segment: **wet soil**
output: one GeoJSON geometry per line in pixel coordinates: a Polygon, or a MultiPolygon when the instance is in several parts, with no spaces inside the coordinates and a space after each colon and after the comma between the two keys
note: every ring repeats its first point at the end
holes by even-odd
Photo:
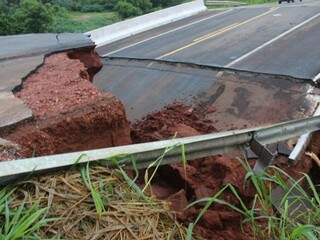
{"type": "MultiPolygon", "coordinates": [[[[193,201],[213,196],[227,184],[234,186],[242,200],[249,206],[253,199],[255,192],[253,186],[245,182],[246,171],[236,156],[243,157],[239,152],[234,152],[227,155],[220,155],[208,157],[191,161],[185,166],[181,164],[173,164],[161,167],[158,171],[156,175],[151,188],[151,192],[158,198],[167,200],[170,204],[178,219],[186,224],[194,221],[203,207],[203,205],[196,206],[186,209],[187,206],[193,201]]],[[[171,138],[175,136],[184,137],[215,132],[214,122],[206,118],[207,114],[214,114],[214,109],[208,109],[205,111],[201,108],[187,106],[181,103],[174,103],[157,112],[150,114],[141,120],[132,125],[132,138],[134,142],[139,142],[152,141],[171,138]]],[[[254,239],[249,225],[241,224],[243,219],[238,213],[225,206],[217,204],[211,206],[197,225],[194,231],[205,239],[241,239],[254,239]]],[[[314,167],[312,160],[306,156],[303,156],[302,160],[293,165],[288,162],[287,156],[279,155],[274,163],[293,177],[297,179],[301,177],[303,172],[307,173],[311,171],[314,167]]],[[[232,192],[226,191],[220,196],[226,201],[240,208],[240,204],[232,192]]],[[[314,143],[309,150],[319,154],[320,150],[315,148],[314,143]]],[[[255,163],[255,159],[248,161],[252,168],[255,163]]]]}
{"type": "Polygon", "coordinates": [[[176,102],[163,108],[162,110],[148,114],[147,116],[140,120],[132,124],[132,139],[135,143],[155,141],[157,140],[166,139],[176,136],[177,137],[183,137],[214,132],[216,131],[212,121],[205,118],[206,114],[214,112],[214,109],[206,109],[204,110],[198,107],[194,107],[185,105],[182,103],[176,102]]]}
{"type": "MultiPolygon", "coordinates": [[[[202,207],[200,206],[191,208],[186,210],[186,206],[192,201],[212,196],[216,193],[227,183],[233,184],[239,191],[245,199],[252,197],[254,192],[249,188],[244,188],[244,181],[245,171],[239,161],[233,157],[225,155],[220,155],[204,158],[189,162],[185,167],[181,164],[173,164],[161,167],[156,176],[152,188],[152,192],[156,197],[168,200],[180,221],[187,223],[194,221],[202,207]]],[[[187,106],[181,103],[174,103],[157,112],[150,114],[140,121],[137,122],[132,125],[132,138],[134,142],[152,141],[171,138],[175,136],[184,137],[215,132],[216,130],[212,121],[206,119],[206,114],[215,112],[213,108],[205,111],[196,107],[187,106]]],[[[221,206],[213,206],[205,215],[201,221],[196,227],[196,232],[206,239],[246,239],[251,236],[249,231],[242,232],[240,224],[241,216],[231,210],[221,206]]],[[[227,193],[223,195],[228,202],[238,204],[232,194],[227,193]]]]}
{"type": "Polygon", "coordinates": [[[102,92],[95,87],[91,82],[93,76],[101,67],[100,59],[91,47],[83,49],[53,54],[46,57],[43,64],[28,76],[18,88],[16,88],[15,96],[19,98],[32,110],[34,118],[30,121],[15,127],[15,128],[1,132],[1,137],[13,141],[21,146],[20,155],[26,157],[62,153],[72,151],[78,151],[112,146],[125,145],[131,143],[129,122],[127,120],[124,108],[121,102],[114,96],[110,93],[102,92]]]}

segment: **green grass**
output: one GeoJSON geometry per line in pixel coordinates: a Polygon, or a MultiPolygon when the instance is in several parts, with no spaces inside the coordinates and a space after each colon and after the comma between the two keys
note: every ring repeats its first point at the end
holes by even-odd
{"type": "Polygon", "coordinates": [[[77,12],[68,12],[66,17],[62,17],[58,19],[52,28],[52,32],[85,32],[101,27],[120,21],[120,18],[116,12],[91,12],[87,13],[77,12]]]}
{"type": "Polygon", "coordinates": [[[96,186],[93,185],[91,181],[90,172],[89,163],[87,163],[86,166],[81,168],[80,173],[83,181],[86,186],[90,192],[94,203],[97,214],[101,217],[102,213],[105,212],[105,202],[103,199],[102,191],[101,186],[99,190],[96,186]]]}
{"type": "Polygon", "coordinates": [[[39,239],[37,232],[42,228],[46,226],[55,219],[47,217],[48,208],[44,207],[40,207],[38,203],[36,202],[28,205],[26,202],[28,200],[24,199],[17,205],[12,204],[13,201],[12,196],[15,190],[8,190],[5,188],[0,191],[0,239],[3,240],[30,239],[39,239]]]}
{"type": "Polygon", "coordinates": [[[228,184],[212,197],[198,200],[189,205],[189,207],[196,205],[200,203],[205,204],[195,221],[189,225],[187,236],[191,240],[194,227],[203,216],[208,209],[215,204],[224,205],[237,212],[243,216],[243,220],[242,224],[250,224],[255,239],[303,240],[316,240],[320,238],[320,198],[315,186],[309,176],[305,173],[300,179],[296,180],[292,178],[279,168],[272,166],[265,172],[258,175],[254,173],[248,164],[244,163],[247,173],[246,178],[248,183],[252,184],[256,191],[255,197],[249,206],[245,204],[233,186],[228,184]],[[239,205],[232,205],[224,200],[220,197],[225,190],[231,192],[239,201],[239,205]],[[281,189],[282,194],[277,204],[274,204],[276,200],[272,197],[272,192],[276,188],[281,189]]]}
{"type": "MultiPolygon", "coordinates": [[[[155,174],[167,153],[178,148],[174,145],[164,151],[159,157],[146,167],[144,189],[136,183],[139,172],[135,161],[131,158],[134,169],[130,172],[124,170],[122,164],[115,158],[110,161],[117,161],[118,169],[111,170],[102,164],[91,166],[87,165],[50,175],[40,177],[0,190],[0,240],[25,239],[49,239],[53,237],[60,239],[73,239],[79,236],[89,239],[101,237],[105,233],[110,239],[115,238],[120,234],[123,239],[140,239],[150,235],[160,239],[196,239],[194,229],[208,210],[216,204],[222,205],[242,215],[243,219],[239,224],[245,224],[250,226],[255,239],[264,240],[274,239],[285,240],[315,240],[320,239],[320,195],[311,179],[306,173],[299,179],[294,179],[281,169],[273,166],[269,167],[266,172],[255,174],[247,162],[239,159],[247,173],[245,177],[246,183],[252,185],[255,190],[255,195],[250,201],[243,199],[234,186],[227,184],[211,197],[198,200],[191,203],[188,207],[197,206],[200,210],[197,216],[186,229],[177,223],[172,216],[166,203],[150,196],[147,191],[155,174]],[[238,200],[236,205],[231,204],[222,198],[227,190],[238,200]],[[272,194],[275,188],[279,189],[283,192],[276,204],[272,194]],[[304,204],[307,208],[296,208],[304,204]]],[[[186,171],[187,160],[183,144],[181,150],[182,165],[186,171]]]]}
{"type": "Polygon", "coordinates": [[[125,240],[138,239],[149,239],[151,235],[157,239],[185,239],[186,229],[175,220],[169,210],[168,204],[146,195],[122,168],[111,170],[101,165],[86,165],[66,171],[61,171],[54,174],[34,178],[0,190],[0,240],[31,239],[121,239],[125,240]]]}

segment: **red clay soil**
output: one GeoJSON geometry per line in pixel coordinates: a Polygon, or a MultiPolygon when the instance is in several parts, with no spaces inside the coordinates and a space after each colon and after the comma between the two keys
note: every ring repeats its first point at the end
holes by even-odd
{"type": "MultiPolygon", "coordinates": [[[[187,106],[181,103],[174,103],[157,112],[151,113],[140,121],[132,124],[130,128],[122,103],[110,93],[100,92],[91,82],[93,76],[102,66],[99,58],[91,48],[55,54],[46,57],[43,64],[25,79],[15,95],[23,100],[33,112],[34,120],[1,133],[0,137],[19,144],[22,150],[17,153],[24,157],[35,155],[44,155],[85,150],[96,148],[160,140],[175,137],[184,137],[215,132],[214,122],[206,119],[208,113],[214,113],[214,109],[202,109],[198,107],[187,106]]],[[[159,198],[168,200],[178,219],[187,224],[194,221],[202,207],[196,206],[185,210],[186,206],[195,200],[212,196],[228,183],[233,185],[238,191],[242,199],[249,204],[255,194],[251,186],[244,186],[245,171],[239,161],[233,157],[219,155],[200,159],[188,163],[185,170],[181,164],[173,164],[159,168],[152,186],[152,193],[159,198]]],[[[195,231],[205,239],[213,239],[244,240],[253,239],[248,225],[241,226],[241,215],[221,205],[213,205],[206,213],[196,226],[195,231]]],[[[286,159],[279,157],[276,163],[297,177],[300,171],[308,172],[312,166],[312,161],[307,158],[300,162],[293,168],[288,165],[286,159]]],[[[236,198],[230,192],[225,192],[222,197],[227,201],[235,205],[239,204],[236,198]]],[[[0,158],[9,157],[10,151],[2,151],[0,158]]]]}
{"type": "MultiPolygon", "coordinates": [[[[224,156],[213,156],[190,162],[186,167],[186,172],[181,164],[173,164],[163,167],[159,170],[151,190],[159,198],[168,200],[171,204],[172,208],[176,213],[179,220],[188,223],[194,221],[202,207],[196,207],[186,210],[183,209],[192,201],[206,197],[210,197],[217,192],[227,183],[231,183],[241,192],[243,197],[246,198],[253,196],[253,191],[249,189],[243,189],[245,172],[241,165],[237,160],[224,156]]],[[[180,103],[174,103],[157,112],[150,114],[140,121],[137,122],[132,125],[132,138],[134,142],[152,141],[171,138],[174,136],[183,137],[214,132],[213,122],[205,119],[206,112],[180,103]]],[[[241,216],[234,212],[221,206],[213,206],[205,215],[201,221],[196,227],[196,232],[206,239],[246,239],[250,238],[250,231],[246,231],[242,232],[240,224],[241,216]]],[[[230,202],[237,204],[236,200],[231,194],[225,193],[224,198],[230,202]]]]}
{"type": "MultiPolygon", "coordinates": [[[[234,158],[238,153],[232,153],[232,156],[223,155],[208,157],[189,162],[186,167],[186,171],[182,164],[173,164],[161,167],[158,171],[152,186],[152,192],[156,197],[167,200],[171,203],[171,207],[179,220],[187,224],[195,220],[203,206],[197,206],[187,209],[187,205],[195,200],[213,196],[227,184],[232,184],[237,190],[240,196],[248,205],[253,199],[255,192],[252,186],[244,183],[246,172],[240,162],[234,158]]],[[[132,125],[132,138],[134,142],[152,141],[171,138],[174,136],[183,137],[208,133],[215,131],[213,122],[206,120],[206,116],[207,112],[179,103],[174,103],[157,112],[150,114],[140,121],[137,122],[132,125]]],[[[229,208],[217,204],[209,208],[209,209],[198,224],[196,225],[195,232],[205,239],[220,240],[220,239],[237,240],[244,240],[253,239],[252,233],[249,226],[241,224],[241,216],[229,208]]],[[[286,170],[292,176],[297,178],[301,176],[301,172],[309,172],[312,167],[312,162],[309,158],[305,157],[293,167],[289,165],[286,157],[280,156],[276,161],[278,166],[286,170]]],[[[239,202],[231,192],[225,192],[222,196],[223,199],[232,204],[239,206],[239,202]]],[[[252,160],[248,162],[252,167],[256,161],[252,160]]],[[[214,111],[210,109],[210,114],[214,111]]]]}
{"type": "Polygon", "coordinates": [[[12,141],[21,145],[22,150],[20,154],[25,157],[60,153],[129,144],[131,143],[129,122],[127,120],[124,108],[121,102],[110,93],[101,92],[90,82],[93,76],[102,66],[99,58],[91,48],[66,53],[64,52],[51,55],[45,58],[44,63],[24,80],[16,96],[23,100],[26,105],[32,110],[34,117],[33,121],[26,123],[8,131],[1,133],[1,137],[12,141]]]}
{"type": "MultiPolygon", "coordinates": [[[[37,118],[46,118],[53,115],[60,114],[71,111],[75,108],[78,108],[96,100],[104,95],[90,82],[90,76],[87,70],[88,69],[79,59],[71,59],[68,57],[68,53],[60,53],[58,54],[54,54],[46,58],[45,59],[43,65],[32,74],[23,82],[21,90],[15,94],[18,98],[22,99],[27,106],[32,109],[33,115],[37,118]]],[[[100,65],[89,69],[96,69],[97,72],[101,66],[101,62],[100,65]]]]}
{"type": "MultiPolygon", "coordinates": [[[[216,130],[213,125],[213,122],[204,118],[208,111],[209,110],[203,111],[198,108],[193,107],[184,105],[183,103],[176,102],[165,107],[160,111],[155,112],[148,115],[141,120],[136,122],[132,124],[132,139],[135,143],[155,141],[157,140],[166,139],[173,137],[177,133],[176,137],[189,136],[208,133],[217,131],[216,130]]],[[[209,111],[213,112],[214,110],[209,111]]]]}

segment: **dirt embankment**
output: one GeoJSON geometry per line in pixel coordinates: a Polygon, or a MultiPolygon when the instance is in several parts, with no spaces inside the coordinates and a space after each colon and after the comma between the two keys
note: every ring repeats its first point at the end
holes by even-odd
{"type": "Polygon", "coordinates": [[[25,157],[44,155],[112,146],[123,145],[131,143],[129,122],[127,120],[124,108],[121,102],[114,96],[110,93],[100,92],[91,82],[94,74],[102,67],[99,56],[90,48],[89,48],[54,54],[46,57],[43,64],[26,78],[20,86],[16,88],[15,96],[23,100],[23,102],[32,110],[34,117],[32,121],[8,130],[2,132],[1,137],[12,141],[19,144],[21,148],[19,155],[25,157]]]}
{"type": "MultiPolygon", "coordinates": [[[[102,92],[91,83],[94,75],[101,67],[100,59],[90,47],[84,49],[54,54],[45,58],[43,65],[30,74],[16,90],[15,95],[24,101],[27,106],[33,111],[34,119],[17,127],[0,132],[0,137],[19,144],[21,148],[14,156],[23,157],[37,156],[105,147],[160,140],[175,137],[184,137],[215,132],[215,123],[205,117],[215,115],[215,109],[196,106],[187,106],[182,103],[174,103],[157,112],[152,113],[141,120],[130,125],[126,117],[125,110],[121,102],[110,93],[102,92]]],[[[200,159],[188,163],[186,169],[180,164],[172,164],[160,168],[152,184],[152,191],[155,196],[169,201],[179,220],[186,223],[193,222],[203,206],[195,206],[186,210],[186,206],[194,200],[212,196],[228,183],[233,185],[238,191],[245,202],[250,203],[255,193],[250,185],[245,187],[244,179],[246,174],[240,162],[232,156],[220,155],[200,159]]],[[[206,239],[251,239],[252,235],[248,225],[241,226],[241,215],[221,205],[211,206],[196,227],[196,232],[206,239]]],[[[312,166],[311,160],[306,157],[293,168],[288,165],[286,158],[280,157],[277,164],[296,176],[300,171],[309,172],[312,166]]],[[[222,197],[229,202],[237,206],[238,202],[233,194],[226,192],[222,197]]],[[[13,154],[9,147],[1,153],[6,159],[13,154]]]]}
{"type": "Polygon", "coordinates": [[[198,107],[187,106],[182,103],[176,102],[165,107],[160,111],[155,112],[148,115],[141,120],[136,122],[132,124],[132,138],[135,143],[146,142],[160,140],[173,137],[176,132],[176,137],[183,137],[206,133],[215,132],[216,130],[213,125],[213,122],[205,119],[205,115],[210,112],[210,113],[214,112],[214,109],[210,109],[203,110],[198,107]]]}
{"type": "MultiPolygon", "coordinates": [[[[161,167],[158,171],[152,186],[152,193],[158,198],[168,200],[171,204],[172,210],[176,212],[177,218],[181,221],[187,224],[194,221],[203,207],[204,206],[200,205],[185,209],[193,201],[213,196],[227,184],[230,184],[234,186],[245,203],[251,206],[255,193],[253,186],[245,182],[246,171],[240,162],[236,157],[239,153],[232,153],[232,155],[220,155],[204,158],[189,162],[185,167],[181,164],[173,164],[161,167]]],[[[170,138],[174,136],[181,137],[210,133],[216,131],[214,127],[214,122],[206,119],[207,114],[214,114],[214,109],[206,109],[195,107],[186,106],[181,103],[174,103],[157,112],[150,114],[140,121],[132,125],[132,138],[134,142],[139,142],[152,141],[170,138]]],[[[215,239],[242,240],[254,239],[249,225],[242,225],[242,216],[229,208],[218,204],[215,204],[208,209],[201,220],[196,226],[195,231],[205,239],[215,239]]],[[[279,155],[276,161],[277,166],[283,169],[295,178],[302,177],[301,172],[310,172],[313,166],[311,159],[305,156],[295,166],[289,165],[287,157],[279,155]]],[[[231,192],[225,191],[222,196],[224,200],[236,206],[240,206],[239,202],[231,192]]],[[[319,149],[315,149],[314,144],[311,144],[313,152],[319,153],[319,149]]],[[[253,167],[256,160],[249,160],[249,164],[253,167]]]]}
{"type": "MultiPolygon", "coordinates": [[[[185,210],[188,204],[195,200],[213,196],[216,193],[227,183],[232,184],[242,191],[242,195],[246,198],[253,196],[249,189],[243,190],[245,172],[239,161],[227,156],[223,156],[219,155],[200,159],[188,163],[185,170],[183,164],[172,164],[167,166],[161,167],[157,174],[156,178],[152,187],[152,191],[155,196],[162,199],[166,199],[171,202],[172,208],[176,213],[179,220],[186,223],[193,222],[196,218],[202,207],[195,207],[185,210]]],[[[195,107],[186,106],[181,103],[174,103],[157,112],[150,114],[140,121],[133,124],[132,137],[135,142],[151,141],[170,138],[173,136],[184,137],[215,132],[214,124],[211,120],[206,120],[206,114],[215,112],[213,108],[205,110],[195,107]]],[[[206,239],[246,239],[250,237],[250,233],[242,232],[240,224],[241,217],[240,215],[221,206],[216,206],[209,209],[201,221],[196,227],[196,232],[206,239]]],[[[225,194],[226,201],[236,202],[232,195],[225,194]]]]}

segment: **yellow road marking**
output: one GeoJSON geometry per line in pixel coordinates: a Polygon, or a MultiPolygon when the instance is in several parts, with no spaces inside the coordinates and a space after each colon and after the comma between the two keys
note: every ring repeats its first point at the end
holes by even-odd
{"type": "Polygon", "coordinates": [[[235,23],[226,27],[223,28],[210,33],[203,36],[195,39],[190,43],[184,46],[169,52],[157,58],[157,59],[161,59],[168,56],[172,55],[183,50],[198,44],[209,39],[222,34],[233,29],[243,25],[251,22],[268,14],[278,9],[278,7],[274,7],[276,8],[272,8],[266,12],[244,21],[239,23],[235,23]]]}
{"type": "Polygon", "coordinates": [[[230,28],[232,28],[234,26],[239,24],[239,22],[235,23],[231,25],[218,30],[212,32],[203,36],[197,38],[193,40],[193,42],[197,42],[207,38],[210,37],[214,36],[219,33],[222,33],[230,28]]]}

